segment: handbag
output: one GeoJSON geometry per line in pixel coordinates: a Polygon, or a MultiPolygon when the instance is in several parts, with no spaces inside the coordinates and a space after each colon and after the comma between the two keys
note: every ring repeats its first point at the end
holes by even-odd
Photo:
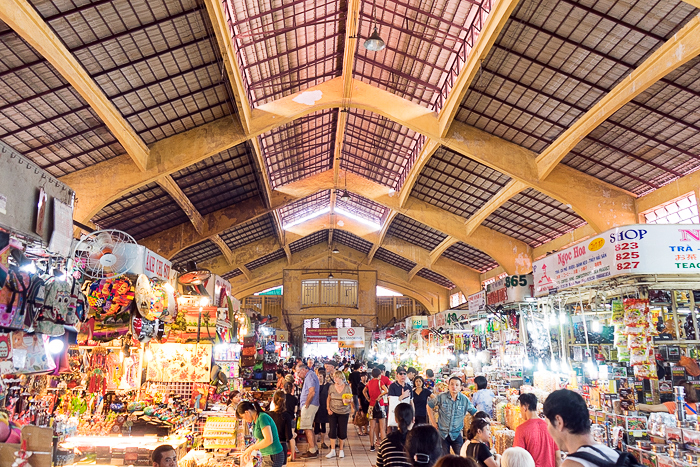
{"type": "Polygon", "coordinates": [[[353,424],[358,427],[363,427],[368,425],[369,423],[368,417],[365,413],[360,410],[358,410],[355,414],[353,421],[353,424]]]}

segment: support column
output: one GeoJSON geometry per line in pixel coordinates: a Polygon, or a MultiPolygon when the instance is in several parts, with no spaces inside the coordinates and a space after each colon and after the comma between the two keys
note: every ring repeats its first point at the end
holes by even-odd
{"type": "Polygon", "coordinates": [[[302,297],[301,296],[301,271],[293,270],[283,270],[283,292],[282,313],[283,317],[288,317],[290,329],[290,338],[292,343],[301,349],[303,342],[303,321],[297,322],[301,314],[302,297]]]}
{"type": "Polygon", "coordinates": [[[374,271],[358,271],[358,308],[361,315],[366,317],[367,323],[358,323],[367,328],[373,328],[377,323],[377,308],[376,292],[377,282],[377,273],[374,271]],[[370,323],[370,319],[375,320],[370,323]]]}

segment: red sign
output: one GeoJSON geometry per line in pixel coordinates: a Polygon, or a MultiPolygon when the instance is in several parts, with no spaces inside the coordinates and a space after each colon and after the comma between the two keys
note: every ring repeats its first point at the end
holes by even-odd
{"type": "Polygon", "coordinates": [[[306,342],[309,343],[321,343],[334,342],[338,342],[338,337],[336,336],[307,336],[306,338],[306,342]]]}
{"type": "Polygon", "coordinates": [[[338,332],[337,328],[306,328],[306,337],[335,337],[337,340],[338,332]]]}
{"type": "Polygon", "coordinates": [[[354,336],[355,334],[355,330],[353,328],[349,328],[347,331],[348,336],[354,336]]]}

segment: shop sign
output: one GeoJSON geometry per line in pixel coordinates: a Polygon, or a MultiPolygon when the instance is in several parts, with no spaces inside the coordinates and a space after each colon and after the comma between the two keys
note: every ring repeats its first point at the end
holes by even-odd
{"type": "Polygon", "coordinates": [[[279,342],[288,342],[289,340],[289,333],[288,331],[280,330],[276,330],[275,335],[276,333],[276,341],[279,342]]]}
{"type": "Polygon", "coordinates": [[[240,302],[231,296],[231,286],[230,282],[215,274],[214,289],[214,302],[215,306],[222,307],[227,307],[228,303],[225,297],[230,297],[234,305],[234,311],[236,311],[236,302],[238,302],[238,309],[240,309],[240,302]]]}
{"type": "Polygon", "coordinates": [[[684,274],[700,272],[700,225],[671,225],[635,224],[609,230],[597,236],[539,260],[532,265],[535,279],[535,295],[540,296],[560,290],[614,277],[632,274],[684,274]]]}
{"type": "Polygon", "coordinates": [[[365,338],[364,327],[349,327],[345,328],[338,328],[338,343],[340,348],[364,348],[365,344],[365,338]]]}
{"type": "Polygon", "coordinates": [[[468,309],[470,314],[474,314],[486,309],[486,290],[482,290],[477,293],[473,294],[468,297],[468,309]]]}
{"type": "Polygon", "coordinates": [[[337,335],[335,336],[307,336],[306,338],[306,342],[309,343],[327,343],[338,342],[338,338],[337,335]]]}
{"type": "Polygon", "coordinates": [[[527,298],[533,297],[533,288],[534,280],[532,274],[507,276],[487,285],[486,294],[486,301],[489,306],[494,306],[522,302],[527,298]]]}
{"type": "Polygon", "coordinates": [[[447,326],[452,326],[465,320],[468,318],[468,314],[460,311],[461,312],[448,312],[446,318],[446,322],[447,326]]]}
{"type": "Polygon", "coordinates": [[[428,327],[428,316],[415,316],[406,318],[406,330],[419,330],[428,327]]]}
{"type": "Polygon", "coordinates": [[[387,331],[385,330],[380,330],[378,334],[378,339],[383,340],[385,340],[387,337],[387,331]]]}
{"type": "Polygon", "coordinates": [[[127,273],[136,274],[144,274],[150,278],[156,278],[167,281],[170,279],[171,267],[171,262],[141,245],[124,245],[125,250],[125,254],[135,256],[136,258],[131,268],[127,273]]]}
{"type": "Polygon", "coordinates": [[[306,328],[306,337],[336,337],[337,339],[338,333],[338,328],[333,327],[331,328],[306,328]]]}

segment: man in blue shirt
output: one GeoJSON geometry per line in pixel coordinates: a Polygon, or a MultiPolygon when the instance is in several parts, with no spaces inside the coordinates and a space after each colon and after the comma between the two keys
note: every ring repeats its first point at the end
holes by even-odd
{"type": "Polygon", "coordinates": [[[305,364],[301,363],[297,365],[296,370],[298,377],[304,381],[300,398],[301,411],[299,428],[305,431],[305,435],[308,441],[309,449],[307,453],[302,454],[302,458],[314,458],[318,457],[313,428],[314,419],[319,407],[319,402],[320,384],[318,378],[314,372],[309,370],[309,367],[305,364]]]}
{"type": "Polygon", "coordinates": [[[478,411],[468,398],[460,392],[462,381],[456,376],[452,376],[448,382],[449,392],[440,394],[436,397],[432,396],[428,401],[429,408],[433,408],[437,407],[439,416],[437,427],[442,438],[444,454],[449,456],[451,447],[454,454],[459,455],[462,446],[464,442],[462,434],[464,426],[464,419],[467,413],[474,414],[478,411]]]}

